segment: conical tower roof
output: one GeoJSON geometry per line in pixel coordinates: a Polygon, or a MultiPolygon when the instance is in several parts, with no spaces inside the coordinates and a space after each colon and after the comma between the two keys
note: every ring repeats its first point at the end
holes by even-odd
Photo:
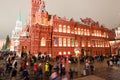
{"type": "Polygon", "coordinates": [[[21,13],[19,12],[17,20],[20,21],[22,21],[21,17],[21,13]]]}

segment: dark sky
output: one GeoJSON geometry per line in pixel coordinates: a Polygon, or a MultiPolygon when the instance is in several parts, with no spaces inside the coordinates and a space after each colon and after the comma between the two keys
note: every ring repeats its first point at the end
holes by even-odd
{"type": "MultiPolygon", "coordinates": [[[[89,17],[94,19],[92,20],[99,21],[101,25],[102,24],[103,24],[108,28],[112,28],[117,27],[120,22],[120,0],[45,0],[46,4],[46,9],[49,13],[54,15],[55,14],[61,17],[66,16],[67,19],[73,18],[77,21],[79,21],[79,18],[84,18],[89,17]]],[[[23,23],[23,25],[28,18],[30,7],[30,0],[1,0],[0,3],[0,39],[1,39],[5,38],[7,34],[11,35],[12,30],[14,29],[18,14],[19,14],[20,11],[21,13],[23,23]]]]}

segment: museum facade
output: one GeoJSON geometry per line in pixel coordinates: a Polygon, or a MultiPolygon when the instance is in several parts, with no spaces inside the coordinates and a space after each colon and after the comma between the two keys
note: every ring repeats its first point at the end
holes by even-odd
{"type": "Polygon", "coordinates": [[[45,9],[45,5],[44,1],[38,0],[31,0],[31,5],[29,19],[29,23],[25,25],[24,26],[19,34],[20,34],[19,40],[19,44],[17,48],[19,53],[23,52],[24,53],[38,54],[39,53],[53,55],[51,56],[64,55],[66,56],[71,55],[77,55],[75,56],[82,55],[94,55],[107,54],[111,53],[111,49],[109,41],[115,38],[115,32],[112,30],[110,30],[101,25],[99,25],[99,22],[96,22],[90,18],[86,18],[84,19],[80,18],[80,22],[77,22],[72,18],[69,20],[64,17],[63,18],[56,15],[50,15],[45,9]]]}

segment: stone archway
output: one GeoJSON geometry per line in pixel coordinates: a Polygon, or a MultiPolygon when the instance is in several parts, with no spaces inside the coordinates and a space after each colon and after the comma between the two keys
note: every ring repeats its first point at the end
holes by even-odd
{"type": "Polygon", "coordinates": [[[27,53],[27,46],[22,46],[22,53],[27,53]]]}

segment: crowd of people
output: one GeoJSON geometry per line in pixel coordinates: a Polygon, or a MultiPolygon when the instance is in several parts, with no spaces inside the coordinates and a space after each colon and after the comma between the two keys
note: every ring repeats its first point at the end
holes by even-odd
{"type": "MultiPolygon", "coordinates": [[[[0,65],[0,76],[9,76],[5,78],[8,78],[12,80],[65,80],[73,80],[74,72],[77,76],[79,71],[76,66],[75,70],[73,70],[70,66],[68,70],[67,71],[65,65],[66,63],[73,64],[79,64],[79,63],[83,65],[83,68],[80,73],[81,73],[81,76],[85,76],[89,75],[94,74],[95,67],[94,62],[95,58],[97,61],[97,62],[101,62],[104,61],[104,56],[101,55],[99,56],[94,57],[90,56],[77,57],[69,56],[68,57],[62,56],[57,56],[54,58],[50,57],[49,55],[43,56],[42,57],[39,53],[37,56],[29,54],[22,53],[20,58],[15,54],[17,53],[3,53],[5,54],[0,54],[0,61],[6,61],[0,65]]],[[[119,57],[117,56],[110,56],[108,60],[107,58],[107,62],[108,66],[111,66],[112,62],[114,64],[119,64],[118,67],[120,64],[119,57]]]]}

